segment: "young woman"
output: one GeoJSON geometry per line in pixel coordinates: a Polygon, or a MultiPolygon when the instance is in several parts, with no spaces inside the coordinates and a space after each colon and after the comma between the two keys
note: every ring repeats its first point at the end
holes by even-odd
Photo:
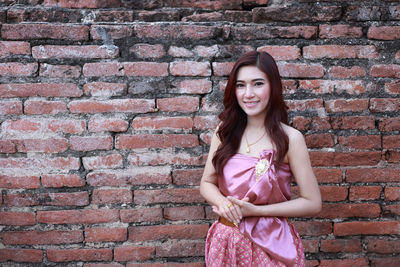
{"type": "Polygon", "coordinates": [[[219,215],[219,220],[214,223],[209,230],[206,242],[205,258],[206,266],[305,266],[304,252],[300,238],[292,224],[288,222],[287,217],[296,217],[317,214],[321,208],[321,198],[317,182],[312,170],[307,148],[302,134],[288,125],[287,108],[283,100],[281,79],[274,59],[268,53],[253,51],[240,57],[231,71],[225,91],[224,100],[224,110],[219,116],[221,121],[212,138],[209,154],[201,182],[200,189],[201,194],[212,206],[214,212],[219,215]],[[292,175],[299,188],[299,197],[290,201],[290,184],[292,175]]]}

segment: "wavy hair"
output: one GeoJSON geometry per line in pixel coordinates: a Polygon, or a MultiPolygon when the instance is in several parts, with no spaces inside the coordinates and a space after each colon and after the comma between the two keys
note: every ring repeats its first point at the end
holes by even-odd
{"type": "Polygon", "coordinates": [[[240,68],[244,66],[255,66],[265,73],[270,83],[271,91],[269,102],[266,108],[266,115],[264,124],[268,135],[271,139],[276,151],[276,156],[273,160],[277,167],[281,164],[288,150],[288,145],[289,141],[288,137],[282,128],[281,123],[288,124],[287,107],[283,99],[282,92],[282,84],[278,68],[275,61],[272,56],[265,52],[252,51],[241,56],[236,62],[231,70],[225,90],[223,102],[224,106],[224,111],[218,116],[221,121],[218,129],[217,134],[221,142],[213,157],[212,162],[216,171],[216,175],[222,175],[223,169],[227,161],[238,151],[243,134],[247,124],[247,116],[238,103],[236,96],[236,89],[237,75],[240,68]]]}

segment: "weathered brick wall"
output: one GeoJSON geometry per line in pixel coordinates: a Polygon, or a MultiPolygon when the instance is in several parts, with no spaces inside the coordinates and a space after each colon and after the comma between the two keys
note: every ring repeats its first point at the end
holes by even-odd
{"type": "Polygon", "coordinates": [[[231,66],[240,54],[255,49],[269,51],[278,61],[285,88],[285,98],[290,109],[290,123],[304,133],[324,200],[322,213],[312,218],[292,219],[303,239],[309,266],[395,266],[399,261],[400,161],[400,2],[395,0],[343,1],[208,0],[102,0],[0,0],[0,264],[7,266],[55,265],[112,266],[203,266],[204,239],[209,225],[215,217],[199,194],[198,187],[212,131],[217,124],[216,115],[220,112],[224,85],[231,66]]]}

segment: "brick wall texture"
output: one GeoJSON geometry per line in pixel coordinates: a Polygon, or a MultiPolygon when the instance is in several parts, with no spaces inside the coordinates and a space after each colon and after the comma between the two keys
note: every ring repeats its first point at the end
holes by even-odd
{"type": "MultiPolygon", "coordinates": [[[[199,184],[213,130],[218,123],[217,116],[222,109],[223,90],[232,64],[242,53],[253,50],[267,51],[276,58],[283,79],[285,100],[289,108],[290,123],[305,135],[315,173],[319,182],[323,200],[323,211],[313,217],[291,219],[303,238],[308,266],[397,266],[400,261],[400,94],[400,0],[345,1],[341,0],[300,1],[250,0],[0,0],[0,266],[152,266],[204,266],[204,242],[207,231],[215,216],[199,193],[199,184]]],[[[293,183],[294,198],[298,191],[293,183]]]]}

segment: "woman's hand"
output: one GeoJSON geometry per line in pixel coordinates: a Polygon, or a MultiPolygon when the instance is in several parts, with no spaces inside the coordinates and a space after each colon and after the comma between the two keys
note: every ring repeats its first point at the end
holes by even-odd
{"type": "Polygon", "coordinates": [[[239,208],[241,216],[244,217],[252,216],[254,211],[255,205],[249,202],[249,198],[247,197],[246,197],[241,200],[238,199],[230,196],[227,197],[227,198],[234,206],[239,208]]]}
{"type": "Polygon", "coordinates": [[[213,211],[221,217],[223,217],[236,225],[238,225],[243,217],[240,206],[231,201],[227,197],[221,204],[217,206],[212,206],[213,211]]]}

